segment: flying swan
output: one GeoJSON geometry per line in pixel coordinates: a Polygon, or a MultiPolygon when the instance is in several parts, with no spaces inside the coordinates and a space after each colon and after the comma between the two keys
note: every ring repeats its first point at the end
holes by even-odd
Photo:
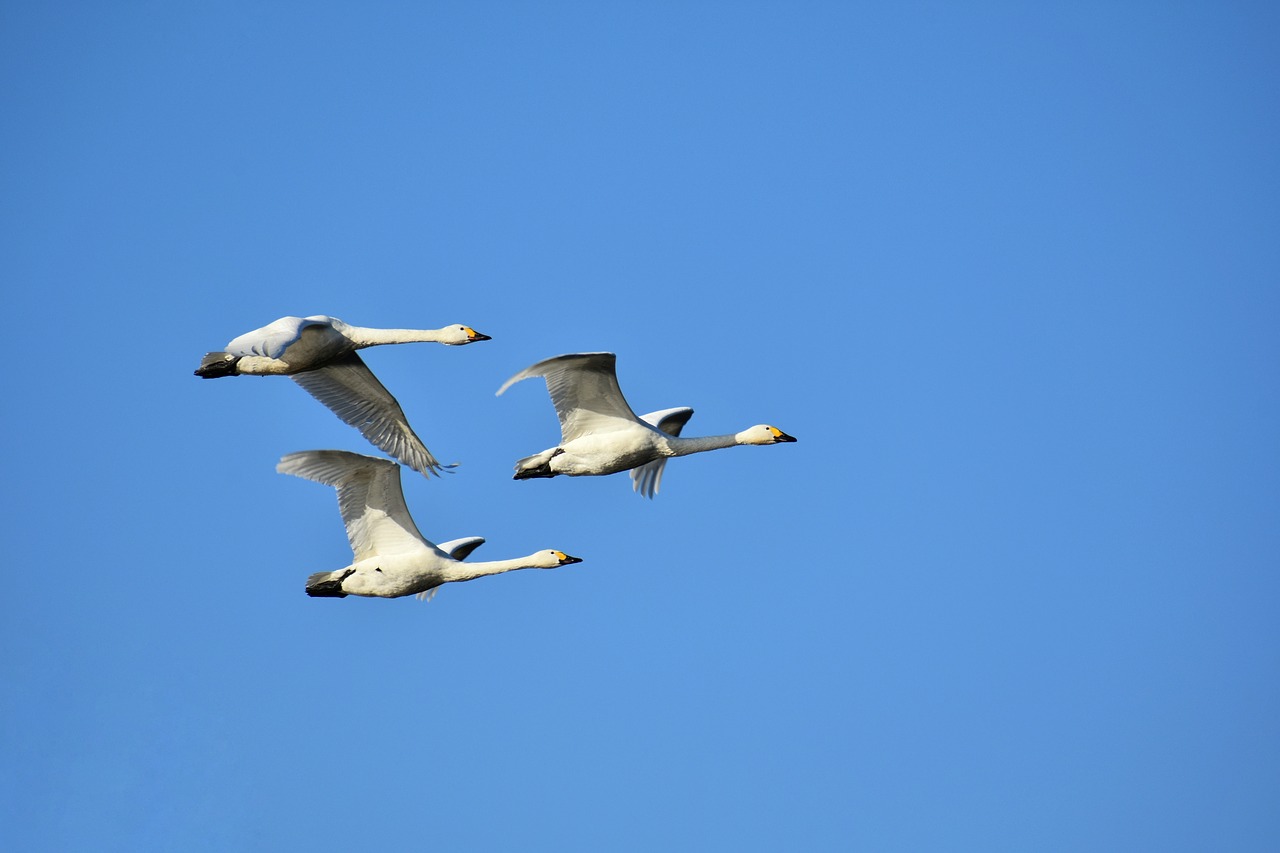
{"type": "Polygon", "coordinates": [[[558,550],[543,550],[525,557],[500,561],[465,563],[461,560],[485,540],[472,536],[436,546],[420,534],[404,503],[398,465],[391,461],[338,450],[314,450],[285,455],[278,464],[276,471],[336,487],[341,516],[355,557],[353,563],[339,570],[311,574],[306,582],[306,594],[315,597],[344,597],[348,595],[393,598],[432,591],[444,583],[468,581],[480,577],[529,568],[550,569],[583,561],[558,550]]]}
{"type": "Polygon", "coordinates": [[[657,411],[638,418],[625,400],[616,377],[616,354],[605,352],[560,355],[540,362],[508,379],[496,393],[501,396],[512,384],[536,376],[544,377],[561,425],[562,437],[560,445],[517,461],[514,480],[563,476],[605,475],[632,469],[633,489],[651,498],[658,491],[667,458],[740,445],[763,445],[797,441],[793,437],[769,425],[756,425],[735,434],[684,438],[679,434],[694,412],[691,408],[681,407],[657,411]]]}
{"type": "Polygon", "coordinates": [[[266,326],[235,338],[221,351],[206,353],[195,375],[208,379],[239,375],[287,375],[349,425],[356,427],[370,443],[422,474],[436,474],[441,465],[413,431],[397,401],[378,380],[355,351],[369,346],[415,342],[438,342],[452,347],[491,339],[467,326],[457,324],[434,330],[376,329],[349,325],[336,318],[318,315],[304,318],[283,317],[266,326]]]}

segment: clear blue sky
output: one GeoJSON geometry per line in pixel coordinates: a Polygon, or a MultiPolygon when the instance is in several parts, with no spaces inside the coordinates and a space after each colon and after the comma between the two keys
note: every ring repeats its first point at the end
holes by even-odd
{"type": "Polygon", "coordinates": [[[14,850],[1277,850],[1280,838],[1280,13],[1265,3],[526,3],[120,3],[8,3],[0,8],[0,269],[8,314],[4,531],[9,550],[0,638],[0,846],[14,850]],[[485,560],[559,547],[586,562],[446,587],[433,602],[306,598],[304,577],[350,560],[332,490],[273,472],[281,454],[320,447],[376,452],[287,379],[195,379],[201,354],[281,315],[315,312],[370,326],[472,325],[494,340],[459,350],[424,344],[375,350],[366,356],[436,455],[463,465],[444,480],[406,475],[406,500],[429,539],[483,535],[485,560]],[[800,442],[674,460],[656,501],[635,497],[626,477],[512,482],[513,462],[557,440],[554,411],[535,382],[493,397],[504,378],[542,357],[588,349],[617,351],[621,383],[637,411],[692,405],[691,435],[773,422],[800,442]]]}

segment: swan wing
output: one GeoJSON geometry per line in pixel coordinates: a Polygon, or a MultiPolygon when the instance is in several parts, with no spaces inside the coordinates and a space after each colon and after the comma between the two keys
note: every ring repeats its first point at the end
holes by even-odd
{"type": "Polygon", "coordinates": [[[662,431],[674,436],[679,436],[695,411],[689,407],[675,407],[646,414],[640,417],[641,420],[662,431]]]}
{"type": "MultiPolygon", "coordinates": [[[[668,457],[662,457],[630,470],[634,490],[651,499],[658,491],[668,457]]],[[[693,409],[688,407],[676,407],[641,415],[641,420],[662,431],[673,436],[678,436],[693,414],[693,409]]]]}
{"type": "Polygon", "coordinates": [[[483,537],[464,537],[439,544],[436,547],[454,559],[461,561],[466,559],[475,549],[486,541],[483,537]]]}
{"type": "Polygon", "coordinates": [[[339,450],[315,450],[285,455],[277,465],[278,472],[336,487],[340,511],[356,561],[370,557],[422,552],[436,548],[419,533],[404,501],[398,465],[390,461],[339,450]]]}
{"type": "Polygon", "coordinates": [[[441,465],[412,430],[399,404],[369,369],[356,352],[349,352],[320,368],[291,375],[292,379],[346,423],[358,429],[367,440],[396,459],[422,474],[437,473],[441,465]]]}
{"type": "Polygon", "coordinates": [[[639,421],[623,395],[616,377],[616,354],[599,352],[562,355],[544,360],[511,377],[498,391],[498,396],[518,381],[537,376],[544,377],[561,425],[563,443],[585,435],[630,427],[639,421]]]}
{"type": "Polygon", "coordinates": [[[304,329],[319,326],[330,327],[330,318],[322,316],[303,318],[289,316],[281,318],[261,328],[244,334],[234,339],[227,344],[225,351],[235,356],[260,356],[278,359],[282,358],[288,347],[299,340],[304,329]]]}

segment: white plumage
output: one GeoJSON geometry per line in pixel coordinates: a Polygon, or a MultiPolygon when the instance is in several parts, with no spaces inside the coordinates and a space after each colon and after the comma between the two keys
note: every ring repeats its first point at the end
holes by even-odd
{"type": "Polygon", "coordinates": [[[358,355],[357,350],[371,346],[415,342],[435,342],[455,346],[491,339],[460,323],[435,330],[377,329],[350,325],[333,317],[318,315],[304,318],[286,317],[229,341],[224,351],[207,353],[195,374],[207,379],[236,375],[287,375],[349,425],[356,427],[372,444],[420,473],[436,473],[442,467],[409,425],[401,407],[358,355]]]}
{"type": "Polygon", "coordinates": [[[390,598],[430,592],[444,583],[468,581],[480,577],[526,568],[549,569],[582,561],[554,548],[512,560],[466,563],[461,561],[485,540],[469,536],[437,546],[421,535],[404,502],[398,466],[391,461],[338,450],[318,450],[288,454],[277,464],[277,471],[335,487],[342,517],[354,557],[352,564],[338,570],[311,574],[306,585],[307,594],[318,597],[344,597],[348,595],[390,598]]]}
{"type": "Polygon", "coordinates": [[[544,378],[561,426],[562,438],[560,445],[517,461],[514,479],[547,477],[605,475],[633,468],[633,489],[651,497],[657,492],[667,458],[740,445],[762,445],[797,441],[776,427],[760,424],[734,434],[687,438],[679,436],[694,410],[685,407],[662,410],[638,418],[623,396],[616,377],[616,356],[610,352],[566,354],[541,361],[507,380],[497,392],[499,396],[513,384],[536,375],[544,378]]]}

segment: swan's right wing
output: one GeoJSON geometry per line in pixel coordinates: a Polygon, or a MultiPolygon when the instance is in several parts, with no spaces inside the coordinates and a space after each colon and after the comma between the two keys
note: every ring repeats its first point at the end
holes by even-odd
{"type": "Polygon", "coordinates": [[[400,405],[355,352],[350,352],[320,368],[291,375],[291,379],[332,411],[344,422],[358,429],[368,441],[412,469],[424,474],[436,474],[442,466],[411,429],[400,405]]]}
{"type": "Polygon", "coordinates": [[[675,407],[646,414],[641,416],[641,420],[672,436],[679,436],[683,429],[694,413],[693,409],[689,407],[675,407]]]}
{"type": "Polygon", "coordinates": [[[479,546],[485,543],[485,539],[481,537],[464,537],[439,544],[436,547],[454,559],[460,561],[464,560],[479,546]]]}
{"type": "MultiPolygon", "coordinates": [[[[667,457],[662,457],[632,469],[633,490],[651,499],[658,492],[664,469],[667,462],[667,457]]],[[[672,436],[679,436],[683,428],[693,414],[693,409],[686,407],[677,407],[642,415],[641,420],[672,436]]]]}
{"type": "Polygon", "coordinates": [[[339,450],[314,450],[285,455],[277,465],[276,471],[336,487],[340,511],[356,561],[373,556],[412,553],[436,549],[419,532],[405,505],[399,475],[399,466],[390,461],[339,450]]]}
{"type": "Polygon", "coordinates": [[[498,396],[518,381],[537,376],[544,377],[561,425],[563,443],[588,434],[611,431],[633,425],[639,421],[619,388],[615,369],[616,357],[613,353],[601,352],[560,355],[537,363],[507,380],[498,391],[498,396]]]}

